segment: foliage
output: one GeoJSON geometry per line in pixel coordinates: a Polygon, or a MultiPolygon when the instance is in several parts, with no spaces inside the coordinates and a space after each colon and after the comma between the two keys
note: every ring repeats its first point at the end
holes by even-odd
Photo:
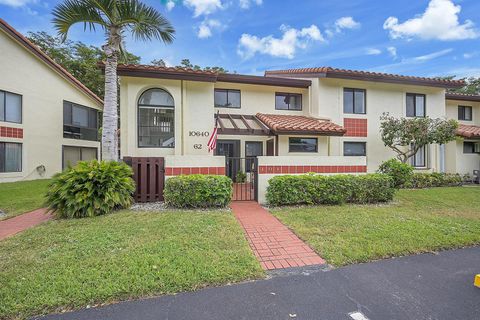
{"type": "Polygon", "coordinates": [[[264,274],[250,249],[241,229],[234,216],[225,212],[189,211],[136,212],[124,210],[115,214],[83,219],[58,220],[45,223],[13,237],[0,241],[0,319],[30,319],[36,315],[80,308],[90,305],[109,303],[143,297],[162,295],[259,278],[264,274]]]}
{"type": "Polygon", "coordinates": [[[41,208],[45,200],[44,196],[47,189],[47,185],[50,183],[50,179],[40,179],[36,180],[0,183],[0,209],[7,215],[3,217],[0,216],[0,220],[7,219],[26,212],[41,208]]]}
{"type": "Polygon", "coordinates": [[[155,66],[162,67],[166,67],[166,64],[164,60],[162,59],[155,59],[151,61],[150,64],[155,66]]]}
{"type": "Polygon", "coordinates": [[[76,218],[89,217],[107,214],[114,210],[129,207],[133,201],[132,194],[135,190],[135,184],[131,177],[133,173],[131,168],[124,163],[93,160],[89,162],[79,162],[75,167],[71,167],[64,171],[55,175],[50,184],[46,196],[46,203],[49,209],[55,212],[58,217],[65,218],[76,218]]]}
{"type": "MultiPolygon", "coordinates": [[[[97,67],[97,63],[106,59],[106,56],[101,48],[91,45],[87,45],[79,41],[75,41],[67,40],[63,42],[60,37],[51,35],[43,31],[41,32],[29,32],[27,38],[36,45],[51,58],[63,67],[101,98],[104,96],[104,76],[100,69],[97,67]]],[[[140,63],[140,57],[127,52],[119,58],[121,63],[140,63]]]]}
{"type": "Polygon", "coordinates": [[[458,126],[457,120],[434,119],[427,117],[403,118],[396,118],[384,113],[381,119],[381,137],[385,145],[397,153],[397,158],[405,164],[411,156],[415,155],[419,149],[426,145],[433,144],[444,144],[455,139],[458,126]]]}
{"type": "Polygon", "coordinates": [[[397,192],[393,202],[382,205],[354,205],[332,206],[286,207],[273,209],[272,213],[304,240],[330,264],[337,266],[374,260],[391,257],[480,244],[480,207],[477,202],[480,197],[480,187],[449,187],[441,188],[407,190],[403,189],[397,192]]]}
{"type": "Polygon", "coordinates": [[[208,66],[203,68],[198,65],[193,65],[190,61],[189,59],[182,59],[179,65],[175,66],[181,68],[186,68],[196,70],[211,71],[215,71],[219,73],[228,73],[228,70],[227,70],[222,67],[214,66],[215,67],[210,67],[208,66]]]}
{"type": "Polygon", "coordinates": [[[463,79],[466,83],[465,87],[459,88],[451,88],[447,90],[450,92],[460,93],[469,94],[476,94],[476,95],[480,94],[480,77],[478,78],[474,77],[470,77],[468,78],[463,78],[463,79]]]}
{"type": "Polygon", "coordinates": [[[404,185],[405,188],[422,188],[441,187],[458,186],[462,185],[464,180],[462,176],[458,174],[438,173],[414,173],[412,177],[409,182],[404,185]]]}
{"type": "Polygon", "coordinates": [[[247,179],[246,173],[242,171],[240,171],[236,174],[235,181],[235,182],[239,183],[243,183],[246,182],[246,177],[247,179]]]}
{"type": "Polygon", "coordinates": [[[389,175],[393,180],[395,188],[400,188],[410,181],[412,177],[414,169],[411,165],[402,162],[396,159],[391,159],[382,163],[379,167],[378,172],[389,175]]]}
{"type": "Polygon", "coordinates": [[[267,189],[266,197],[269,204],[274,206],[285,205],[314,204],[327,204],[360,203],[373,203],[390,201],[393,197],[395,191],[393,181],[388,175],[378,174],[370,174],[358,176],[352,175],[336,175],[328,176],[309,174],[304,175],[290,175],[276,176],[270,179],[267,189]]]}
{"type": "Polygon", "coordinates": [[[196,174],[192,175],[183,175],[169,178],[166,182],[164,190],[164,199],[167,206],[182,208],[196,208],[225,207],[230,203],[232,194],[232,181],[229,177],[220,175],[207,175],[196,174]]]}

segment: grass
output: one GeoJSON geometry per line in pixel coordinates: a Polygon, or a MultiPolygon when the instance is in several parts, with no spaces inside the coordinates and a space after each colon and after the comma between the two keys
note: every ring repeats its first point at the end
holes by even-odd
{"type": "Polygon", "coordinates": [[[264,273],[250,250],[239,225],[230,213],[219,211],[206,212],[186,211],[161,212],[163,213],[122,211],[106,216],[73,220],[59,220],[51,221],[0,242],[0,319],[25,318],[29,316],[102,303],[139,297],[172,293],[262,277],[264,273]]]}
{"type": "Polygon", "coordinates": [[[480,244],[480,187],[452,187],[417,190],[399,190],[393,203],[382,205],[348,205],[340,206],[292,207],[272,209],[272,213],[315,249],[330,264],[338,266],[384,258],[459,247],[480,244]]]}
{"type": "Polygon", "coordinates": [[[18,182],[0,183],[0,210],[4,211],[7,214],[4,218],[0,217],[0,220],[10,218],[14,216],[40,208],[43,206],[45,191],[46,193],[47,186],[50,180],[35,180],[31,181],[24,181],[18,182]]]}

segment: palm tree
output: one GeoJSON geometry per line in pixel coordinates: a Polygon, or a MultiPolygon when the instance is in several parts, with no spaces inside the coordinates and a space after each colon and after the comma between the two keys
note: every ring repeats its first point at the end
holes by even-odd
{"type": "Polygon", "coordinates": [[[165,18],[154,8],[146,5],[137,0],[66,0],[53,9],[53,23],[60,36],[65,40],[70,27],[78,23],[83,23],[84,30],[88,29],[95,31],[98,26],[106,33],[106,44],[101,47],[106,54],[105,71],[105,90],[102,135],[102,159],[118,161],[118,146],[117,131],[118,127],[117,92],[117,67],[119,55],[123,52],[123,43],[125,31],[129,31],[135,39],[145,41],[155,39],[161,40],[165,43],[172,43],[175,31],[169,21],[165,18]]]}

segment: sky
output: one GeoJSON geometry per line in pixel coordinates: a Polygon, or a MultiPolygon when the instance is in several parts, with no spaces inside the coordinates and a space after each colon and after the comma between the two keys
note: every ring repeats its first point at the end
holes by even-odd
{"type": "MultiPolygon", "coordinates": [[[[127,36],[125,43],[129,51],[142,57],[142,63],[147,64],[154,59],[162,59],[169,65],[178,65],[181,59],[188,58],[193,63],[202,66],[220,66],[232,72],[261,75],[266,70],[329,66],[339,68],[431,77],[437,76],[480,77],[480,0],[305,0],[143,0],[147,4],[156,8],[171,22],[176,31],[174,43],[167,45],[158,40],[147,42],[137,42],[127,36]]],[[[0,0],[0,16],[24,35],[29,31],[46,31],[54,34],[51,11],[61,0],[0,0]]],[[[76,25],[69,33],[68,38],[99,46],[104,43],[104,34],[100,29],[96,32],[84,31],[83,25],[76,25]]]]}

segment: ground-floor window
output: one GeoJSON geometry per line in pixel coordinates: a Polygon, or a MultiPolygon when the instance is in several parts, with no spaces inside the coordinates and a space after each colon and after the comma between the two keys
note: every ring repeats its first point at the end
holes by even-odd
{"type": "Polygon", "coordinates": [[[80,161],[87,161],[97,159],[97,148],[87,147],[63,146],[63,152],[62,156],[63,168],[64,170],[70,166],[74,166],[80,161]]]}
{"type": "Polygon", "coordinates": [[[0,172],[22,172],[22,144],[18,143],[0,142],[0,172]]]}
{"type": "Polygon", "coordinates": [[[463,153],[466,154],[480,153],[480,142],[476,143],[477,142],[473,142],[465,141],[463,144],[463,153]]]}
{"type": "Polygon", "coordinates": [[[344,156],[366,156],[366,142],[344,142],[344,156]]]}
{"type": "Polygon", "coordinates": [[[426,146],[422,146],[417,152],[411,159],[411,165],[415,167],[420,167],[418,168],[426,167],[426,150],[427,150],[426,146]]]}
{"type": "Polygon", "coordinates": [[[317,138],[308,138],[294,137],[290,137],[289,140],[289,152],[305,152],[303,153],[317,152],[318,148],[318,142],[317,138]]]}

